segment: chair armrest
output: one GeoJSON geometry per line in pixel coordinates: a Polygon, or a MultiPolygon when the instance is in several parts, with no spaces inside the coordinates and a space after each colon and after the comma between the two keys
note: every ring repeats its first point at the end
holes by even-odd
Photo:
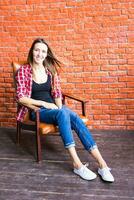
{"type": "Polygon", "coordinates": [[[65,104],[65,99],[66,97],[77,101],[81,102],[82,111],[82,115],[84,115],[85,117],[86,113],[86,103],[89,101],[87,100],[83,97],[78,97],[77,95],[65,93],[64,92],[62,93],[63,99],[63,104],[65,104]]]}

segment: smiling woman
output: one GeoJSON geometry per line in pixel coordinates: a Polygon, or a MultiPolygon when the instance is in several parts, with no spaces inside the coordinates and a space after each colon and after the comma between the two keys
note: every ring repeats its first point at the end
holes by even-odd
{"type": "MultiPolygon", "coordinates": [[[[16,75],[17,87],[17,99],[22,105],[25,105],[28,107],[35,107],[39,109],[40,121],[50,124],[54,124],[58,126],[59,130],[64,146],[68,151],[71,157],[73,164],[74,169],[74,173],[78,175],[82,178],[86,180],[92,180],[96,178],[96,174],[87,168],[87,166],[82,164],[80,159],[77,154],[75,147],[75,143],[72,130],[74,130],[78,136],[82,143],[85,149],[95,158],[99,165],[98,173],[104,181],[114,182],[114,178],[111,173],[106,163],[102,157],[99,151],[95,141],[92,136],[90,132],[80,117],[74,112],[67,107],[62,104],[62,96],[61,92],[59,75],[57,70],[57,66],[61,67],[60,66],[60,62],[54,55],[48,44],[42,39],[36,39],[33,43],[30,49],[27,61],[29,62],[25,65],[21,66],[16,75]]],[[[26,111],[24,106],[22,106],[18,114],[17,121],[22,121],[26,111]]],[[[35,121],[35,113],[34,110],[31,114],[31,119],[35,121]]]]}

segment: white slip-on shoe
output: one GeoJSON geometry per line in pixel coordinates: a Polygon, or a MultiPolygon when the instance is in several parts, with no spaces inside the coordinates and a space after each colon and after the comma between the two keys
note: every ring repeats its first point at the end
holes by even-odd
{"type": "Polygon", "coordinates": [[[110,182],[114,182],[114,178],[110,171],[111,169],[107,167],[105,168],[100,169],[99,167],[98,172],[98,173],[104,181],[110,182]]]}
{"type": "Polygon", "coordinates": [[[73,170],[75,174],[79,175],[80,177],[86,180],[92,180],[96,178],[97,176],[97,175],[86,167],[86,165],[81,165],[83,166],[79,169],[74,168],[74,170],[73,170]]]}

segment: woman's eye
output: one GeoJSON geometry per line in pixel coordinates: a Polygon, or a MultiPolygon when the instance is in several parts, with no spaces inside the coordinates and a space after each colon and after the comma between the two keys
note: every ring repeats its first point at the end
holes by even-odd
{"type": "Polygon", "coordinates": [[[35,52],[38,52],[47,53],[47,51],[38,49],[34,49],[35,52]]]}

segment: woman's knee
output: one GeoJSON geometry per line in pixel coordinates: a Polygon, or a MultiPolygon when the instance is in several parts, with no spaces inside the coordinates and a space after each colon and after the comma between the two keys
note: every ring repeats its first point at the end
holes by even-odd
{"type": "Polygon", "coordinates": [[[63,106],[63,109],[69,114],[71,118],[73,117],[74,118],[79,117],[78,114],[66,106],[63,106]]]}
{"type": "Polygon", "coordinates": [[[64,120],[65,119],[69,119],[69,113],[64,109],[59,109],[56,116],[58,120],[59,118],[64,120]]]}

